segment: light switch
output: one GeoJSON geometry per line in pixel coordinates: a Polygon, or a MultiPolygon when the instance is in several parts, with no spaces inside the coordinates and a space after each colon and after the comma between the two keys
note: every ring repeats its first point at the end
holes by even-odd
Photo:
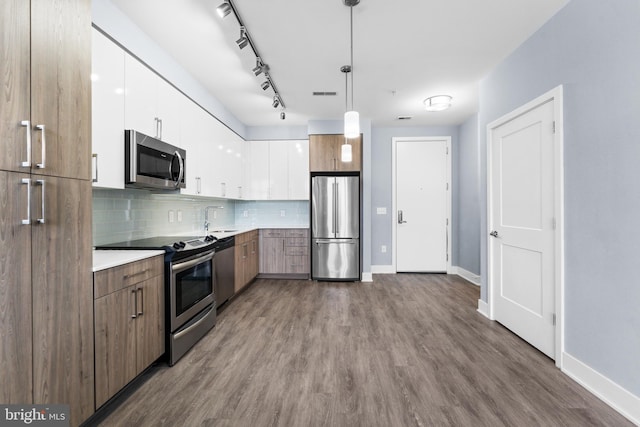
{"type": "Polygon", "coordinates": [[[377,214],[380,215],[385,215],[387,214],[387,210],[386,207],[377,207],[377,214]]]}
{"type": "Polygon", "coordinates": [[[168,213],[168,219],[169,223],[171,223],[175,222],[175,212],[173,210],[169,210],[168,213]]]}
{"type": "Polygon", "coordinates": [[[183,214],[181,210],[177,210],[177,222],[182,222],[183,216],[183,214]]]}

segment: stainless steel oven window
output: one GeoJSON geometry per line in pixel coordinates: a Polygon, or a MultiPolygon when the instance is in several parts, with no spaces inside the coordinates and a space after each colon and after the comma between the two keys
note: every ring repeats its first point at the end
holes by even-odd
{"type": "Polygon", "coordinates": [[[214,266],[213,262],[214,252],[211,251],[204,254],[172,264],[171,269],[170,292],[170,311],[171,331],[175,330],[181,326],[209,305],[213,303],[215,299],[213,290],[214,266]]]}

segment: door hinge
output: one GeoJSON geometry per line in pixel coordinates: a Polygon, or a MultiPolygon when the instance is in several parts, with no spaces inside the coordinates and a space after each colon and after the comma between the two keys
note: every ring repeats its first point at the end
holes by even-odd
{"type": "Polygon", "coordinates": [[[447,217],[446,222],[447,227],[449,224],[449,220],[447,217]]]}
{"type": "Polygon", "coordinates": [[[552,323],[555,327],[556,323],[556,315],[554,312],[552,315],[552,323]]]}
{"type": "Polygon", "coordinates": [[[556,220],[554,217],[552,220],[552,224],[553,230],[556,230],[556,225],[557,227],[556,220]]]}
{"type": "Polygon", "coordinates": [[[449,153],[449,149],[450,148],[446,147],[446,152],[447,156],[449,153]]]}
{"type": "Polygon", "coordinates": [[[449,188],[449,183],[446,183],[446,189],[448,192],[449,188]]]}
{"type": "Polygon", "coordinates": [[[556,123],[554,120],[552,123],[552,130],[555,135],[556,132],[556,123]]]}

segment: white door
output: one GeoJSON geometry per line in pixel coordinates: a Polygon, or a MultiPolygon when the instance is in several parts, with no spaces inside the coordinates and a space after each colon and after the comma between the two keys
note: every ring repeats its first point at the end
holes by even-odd
{"type": "Polygon", "coordinates": [[[554,328],[555,294],[554,243],[555,239],[554,198],[554,101],[549,101],[489,131],[490,133],[490,170],[489,259],[493,317],[498,321],[550,357],[555,359],[555,333],[554,328]]]}
{"type": "Polygon", "coordinates": [[[447,272],[448,257],[448,139],[435,140],[424,139],[422,140],[398,140],[395,145],[396,175],[395,183],[396,205],[396,271],[401,272],[447,272]]]}

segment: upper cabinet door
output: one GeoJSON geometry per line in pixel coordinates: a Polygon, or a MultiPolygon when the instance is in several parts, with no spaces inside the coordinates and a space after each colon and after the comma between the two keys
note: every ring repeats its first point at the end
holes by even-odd
{"type": "Polygon", "coordinates": [[[30,163],[23,167],[22,162],[27,162],[30,157],[27,153],[28,139],[30,135],[30,99],[30,5],[28,1],[20,0],[1,0],[0,5],[0,50],[2,54],[0,61],[0,86],[2,90],[2,98],[0,112],[0,170],[20,171],[29,172],[30,163]],[[25,127],[21,124],[25,120],[25,127]]]}
{"type": "Polygon", "coordinates": [[[124,80],[125,54],[123,50],[101,33],[94,29],[92,45],[92,147],[94,167],[93,174],[93,187],[124,189],[124,80]]]}
{"type": "Polygon", "coordinates": [[[309,144],[308,140],[299,140],[295,141],[288,141],[288,157],[289,161],[288,176],[288,184],[289,188],[288,195],[290,200],[309,200],[309,144]]]}
{"type": "Polygon", "coordinates": [[[157,120],[158,116],[157,107],[158,103],[157,94],[157,81],[159,78],[156,74],[129,54],[125,54],[125,128],[134,130],[153,137],[159,137],[160,125],[157,120]]]}
{"type": "Polygon", "coordinates": [[[288,191],[288,171],[289,165],[288,152],[288,141],[269,141],[269,199],[274,200],[286,200],[289,198],[288,191]]]}
{"type": "Polygon", "coordinates": [[[352,147],[352,162],[343,162],[341,158],[341,150],[342,146],[345,142],[344,136],[340,134],[332,134],[330,135],[310,135],[309,146],[310,157],[309,157],[310,171],[314,172],[337,171],[361,171],[361,156],[362,136],[356,138],[346,140],[352,147]]]}
{"type": "Polygon", "coordinates": [[[91,66],[91,18],[91,0],[62,0],[58,1],[32,0],[31,5],[31,93],[32,173],[52,176],[91,179],[91,84],[90,80],[91,66]]]}

